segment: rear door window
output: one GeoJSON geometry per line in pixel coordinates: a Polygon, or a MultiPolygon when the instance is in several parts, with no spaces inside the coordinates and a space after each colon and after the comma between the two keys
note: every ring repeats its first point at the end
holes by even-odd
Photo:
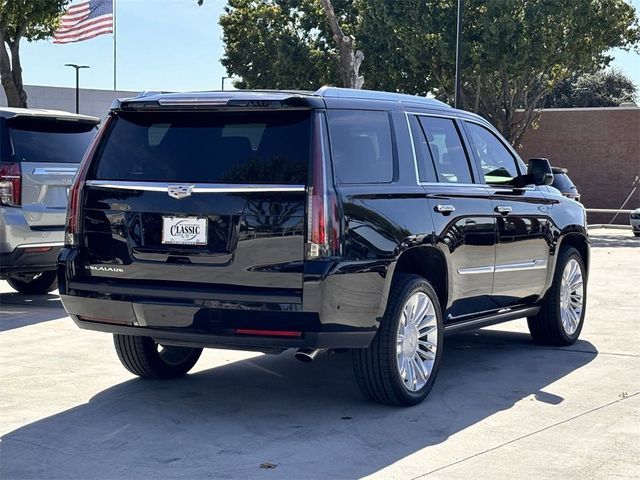
{"type": "Polygon", "coordinates": [[[435,171],[434,160],[425,134],[418,117],[414,115],[410,115],[409,120],[416,158],[419,182],[437,182],[437,177],[435,171]]]}
{"type": "Polygon", "coordinates": [[[80,162],[88,145],[95,134],[95,124],[89,122],[65,121],[47,118],[15,117],[7,121],[9,136],[8,153],[12,162],[76,163],[80,162]]]}
{"type": "Polygon", "coordinates": [[[465,149],[458,129],[453,119],[427,116],[420,116],[420,123],[426,136],[437,174],[438,181],[448,183],[473,183],[469,162],[465,149]]]}
{"type": "Polygon", "coordinates": [[[310,144],[310,111],[290,111],[286,112],[172,112],[137,112],[119,113],[98,155],[94,179],[105,180],[217,183],[282,184],[306,184],[309,166],[310,144]]]}
{"type": "Polygon", "coordinates": [[[335,110],[328,110],[329,132],[335,179],[337,184],[370,183],[384,183],[391,182],[393,178],[394,162],[390,121],[387,112],[381,111],[335,110]]]}

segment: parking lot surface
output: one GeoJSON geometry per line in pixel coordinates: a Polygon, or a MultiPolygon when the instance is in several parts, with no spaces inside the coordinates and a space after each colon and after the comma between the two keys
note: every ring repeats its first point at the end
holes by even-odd
{"type": "Polygon", "coordinates": [[[592,233],[592,257],[586,323],[580,339],[574,346],[559,348],[534,346],[522,320],[447,338],[441,371],[428,400],[414,408],[390,408],[368,403],[357,390],[348,354],[323,355],[310,365],[295,361],[291,352],[276,356],[207,349],[190,375],[175,381],[140,380],[126,372],[117,359],[110,335],[79,330],[66,315],[56,295],[21,296],[0,281],[0,414],[0,479],[108,479],[185,478],[265,479],[362,478],[407,479],[426,478],[504,478],[541,479],[640,478],[640,241],[624,230],[597,230],[592,233]]]}

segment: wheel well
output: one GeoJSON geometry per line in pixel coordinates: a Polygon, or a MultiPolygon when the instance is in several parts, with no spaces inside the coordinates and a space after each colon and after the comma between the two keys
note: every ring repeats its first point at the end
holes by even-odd
{"type": "Polygon", "coordinates": [[[579,253],[584,263],[586,269],[588,272],[589,264],[589,251],[588,242],[587,238],[583,235],[578,233],[570,233],[565,235],[561,243],[560,248],[571,247],[575,248],[579,253]]]}
{"type": "Polygon", "coordinates": [[[447,273],[446,264],[442,254],[436,248],[430,247],[414,247],[404,252],[399,258],[396,263],[393,276],[392,283],[399,274],[414,274],[422,276],[430,282],[436,292],[442,309],[446,309],[446,304],[448,292],[447,283],[447,273]]]}

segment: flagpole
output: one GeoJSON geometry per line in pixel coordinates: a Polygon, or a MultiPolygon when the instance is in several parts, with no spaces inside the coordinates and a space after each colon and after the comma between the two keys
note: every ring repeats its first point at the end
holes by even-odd
{"type": "Polygon", "coordinates": [[[113,0],[113,90],[116,91],[117,89],[117,34],[116,36],[117,30],[117,21],[116,8],[117,0],[113,0]]]}

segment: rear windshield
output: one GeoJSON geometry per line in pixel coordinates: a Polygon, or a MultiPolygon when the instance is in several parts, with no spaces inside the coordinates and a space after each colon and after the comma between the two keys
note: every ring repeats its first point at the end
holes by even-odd
{"type": "Polygon", "coordinates": [[[183,112],[165,113],[132,112],[118,114],[94,165],[94,178],[100,180],[194,182],[207,183],[306,184],[309,166],[310,146],[310,113],[306,111],[289,111],[285,112],[269,112],[215,113],[207,112],[189,113],[183,112]]]}
{"type": "Polygon", "coordinates": [[[75,163],[79,163],[95,133],[96,129],[94,123],[62,121],[53,119],[38,119],[19,117],[11,119],[8,123],[9,129],[9,152],[10,162],[75,163]]]}

